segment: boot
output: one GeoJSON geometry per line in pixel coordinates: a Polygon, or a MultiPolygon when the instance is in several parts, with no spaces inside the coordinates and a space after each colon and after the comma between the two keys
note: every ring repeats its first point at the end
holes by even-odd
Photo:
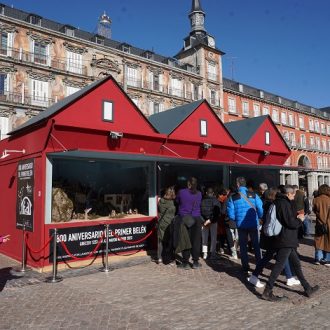
{"type": "Polygon", "coordinates": [[[305,290],[305,295],[310,298],[311,297],[319,290],[319,286],[317,285],[316,285],[312,287],[310,286],[308,286],[305,290]]]}
{"type": "Polygon", "coordinates": [[[273,291],[267,284],[262,295],[262,299],[273,302],[276,302],[281,301],[287,299],[287,297],[283,296],[282,297],[274,295],[273,292],[273,291]]]}

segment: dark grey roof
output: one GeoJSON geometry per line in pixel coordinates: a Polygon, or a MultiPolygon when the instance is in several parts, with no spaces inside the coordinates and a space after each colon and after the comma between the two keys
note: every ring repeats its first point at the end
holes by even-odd
{"type": "Polygon", "coordinates": [[[177,107],[149,116],[148,120],[160,133],[168,135],[174,131],[189,115],[195,111],[195,109],[206,100],[202,99],[182,106],[177,107]]]}
{"type": "Polygon", "coordinates": [[[265,120],[267,119],[268,115],[263,115],[265,116],[261,116],[247,119],[243,120],[239,120],[232,122],[225,123],[225,126],[236,141],[238,144],[243,145],[247,144],[255,133],[256,133],[258,129],[265,120]]]}
{"type": "Polygon", "coordinates": [[[12,135],[25,129],[36,125],[49,118],[70,104],[98,86],[107,80],[111,78],[111,76],[108,76],[100,80],[96,81],[89,85],[70,95],[59,101],[45,110],[41,112],[17,128],[12,131],[7,134],[12,135]]]}
{"type": "Polygon", "coordinates": [[[323,107],[325,108],[321,108],[318,110],[329,113],[330,115],[330,107],[323,107]]]}
{"type": "MultiPolygon", "coordinates": [[[[11,8],[10,6],[0,3],[4,8],[4,16],[11,17],[23,21],[27,22],[29,15],[31,14],[15,8],[11,8]]],[[[64,33],[63,26],[68,24],[59,23],[42,17],[41,20],[41,27],[43,27],[55,31],[64,33]]],[[[75,26],[69,25],[74,28],[74,36],[81,39],[89,41],[93,41],[96,33],[92,33],[73,27],[75,26]]],[[[121,50],[121,46],[124,42],[117,41],[112,39],[104,38],[104,46],[116,49],[121,50]]],[[[130,48],[130,54],[145,57],[145,51],[147,50],[132,46],[130,48]]],[[[166,63],[168,57],[158,54],[153,54],[151,59],[157,62],[166,63]]],[[[170,63],[171,66],[186,70],[185,66],[177,60],[176,62],[170,63]]]]}

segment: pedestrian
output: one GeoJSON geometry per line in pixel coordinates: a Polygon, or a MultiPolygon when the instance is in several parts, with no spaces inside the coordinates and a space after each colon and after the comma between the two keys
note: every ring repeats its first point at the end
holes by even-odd
{"type": "Polygon", "coordinates": [[[287,297],[281,297],[273,295],[273,288],[274,284],[284,267],[285,263],[288,258],[292,268],[302,285],[306,296],[310,297],[319,289],[318,285],[312,286],[308,283],[303,274],[297,250],[298,244],[298,229],[301,225],[301,223],[304,219],[304,214],[296,214],[290,202],[294,200],[295,192],[293,186],[289,185],[285,185],[282,189],[280,193],[277,194],[274,203],[276,210],[276,214],[277,220],[281,223],[282,227],[280,234],[273,237],[272,243],[272,247],[276,252],[276,262],[272,269],[271,273],[261,298],[270,301],[279,301],[287,297]]]}
{"type": "Polygon", "coordinates": [[[236,227],[236,223],[233,221],[230,222],[227,215],[227,211],[228,189],[220,189],[218,196],[218,200],[220,203],[220,215],[218,223],[218,228],[221,230],[218,230],[220,245],[220,254],[224,254],[225,242],[227,242],[227,246],[229,251],[231,255],[230,259],[237,260],[237,251],[234,242],[235,233],[236,227]]]}
{"type": "MultiPolygon", "coordinates": [[[[246,280],[258,288],[264,287],[264,284],[260,282],[258,276],[262,273],[264,268],[273,258],[276,253],[272,243],[275,237],[266,236],[263,231],[263,226],[260,232],[260,247],[265,250],[262,258],[257,264],[255,269],[252,273],[252,275],[246,280]]],[[[264,224],[266,220],[266,216],[269,209],[272,204],[273,204],[279,189],[275,187],[272,187],[264,192],[264,197],[263,214],[262,223],[264,224]]],[[[295,278],[292,273],[290,265],[287,258],[284,268],[284,272],[287,279],[286,284],[289,286],[300,285],[300,281],[295,278]]]]}
{"type": "Polygon", "coordinates": [[[166,188],[162,198],[159,200],[158,207],[159,214],[158,227],[158,264],[161,264],[162,262],[167,263],[173,260],[172,241],[172,223],[176,213],[176,207],[174,203],[175,197],[175,191],[173,187],[166,188]]]}
{"type": "Polygon", "coordinates": [[[244,177],[237,177],[236,182],[238,192],[231,195],[227,203],[227,214],[230,222],[235,220],[238,232],[241,262],[243,271],[247,273],[250,271],[249,264],[247,247],[248,241],[248,236],[251,239],[254,251],[256,262],[259,262],[261,258],[261,253],[259,245],[259,232],[258,234],[259,220],[263,215],[262,201],[256,193],[249,191],[246,187],[246,181],[244,177]]]}
{"type": "Polygon", "coordinates": [[[8,242],[10,239],[10,235],[3,235],[5,236],[0,235],[0,244],[8,242]]]}
{"type": "Polygon", "coordinates": [[[326,184],[324,184],[319,187],[318,192],[318,196],[313,201],[313,210],[316,216],[315,233],[315,263],[318,264],[323,263],[327,266],[330,266],[330,187],[326,184]]]}
{"type": "Polygon", "coordinates": [[[267,183],[260,183],[259,186],[259,190],[258,192],[259,196],[264,203],[264,193],[268,190],[268,186],[267,183]]]}
{"type": "Polygon", "coordinates": [[[213,188],[209,187],[206,191],[206,193],[202,200],[201,205],[201,215],[203,219],[202,230],[202,246],[203,260],[207,259],[208,255],[208,243],[209,233],[211,238],[210,251],[210,258],[215,260],[216,256],[217,230],[219,216],[220,214],[220,204],[215,196],[213,188]]]}
{"type": "Polygon", "coordinates": [[[303,223],[303,234],[304,238],[311,238],[312,236],[311,230],[312,224],[310,217],[311,212],[309,200],[307,194],[304,187],[302,187],[304,194],[304,215],[305,217],[303,223]]]}
{"type": "Polygon", "coordinates": [[[192,268],[196,269],[202,266],[199,262],[201,243],[201,227],[202,223],[201,212],[201,206],[202,194],[197,188],[198,183],[196,177],[191,177],[187,182],[187,188],[181,189],[178,193],[176,199],[178,206],[178,213],[181,218],[183,223],[187,229],[189,236],[191,245],[191,249],[186,249],[182,251],[183,262],[177,266],[180,268],[187,269],[190,269],[189,262],[190,254],[192,257],[193,263],[192,268]]]}

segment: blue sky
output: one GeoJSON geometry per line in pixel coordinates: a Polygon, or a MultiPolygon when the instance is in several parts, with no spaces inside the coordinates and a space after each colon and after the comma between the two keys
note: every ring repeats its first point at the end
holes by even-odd
{"type": "MultiPolygon", "coordinates": [[[[299,102],[316,107],[330,106],[330,0],[200,0],[206,15],[205,25],[208,32],[215,37],[217,47],[226,53],[223,58],[223,71],[226,78],[232,79],[299,102]]],[[[87,31],[95,31],[98,17],[105,10],[112,20],[112,39],[123,41],[141,48],[150,49],[165,56],[173,56],[182,48],[183,38],[188,35],[190,28],[188,14],[191,8],[191,0],[59,0],[55,1],[35,0],[2,0],[1,2],[29,12],[33,12],[59,22],[73,25],[87,31]]]]}

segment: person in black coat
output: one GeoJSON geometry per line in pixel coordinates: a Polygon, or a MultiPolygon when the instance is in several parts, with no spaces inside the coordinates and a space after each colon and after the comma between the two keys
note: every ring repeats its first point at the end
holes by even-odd
{"type": "Polygon", "coordinates": [[[282,188],[280,193],[276,197],[274,203],[276,207],[276,215],[278,220],[282,226],[281,232],[278,236],[274,236],[271,245],[277,253],[276,262],[272,270],[264,291],[262,295],[262,298],[269,301],[278,301],[287,297],[278,297],[273,294],[273,288],[274,284],[284,267],[285,263],[288,257],[290,264],[301,283],[307,297],[311,296],[319,289],[318,285],[311,287],[305,278],[302,271],[300,262],[297,251],[298,243],[298,229],[301,225],[301,222],[305,219],[303,214],[297,216],[292,207],[291,201],[293,201],[295,193],[293,187],[289,185],[287,185],[282,188]]]}

